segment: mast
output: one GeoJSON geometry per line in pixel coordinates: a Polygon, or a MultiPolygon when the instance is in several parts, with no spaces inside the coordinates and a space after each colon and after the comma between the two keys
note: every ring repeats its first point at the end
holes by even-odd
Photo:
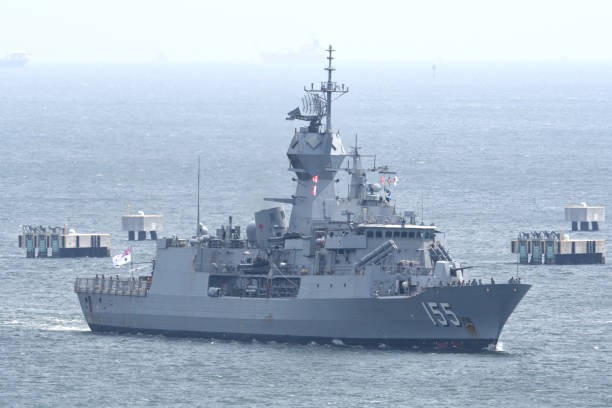
{"type": "Polygon", "coordinates": [[[359,152],[358,140],[358,136],[356,133],[355,138],[355,145],[352,152],[352,168],[347,166],[347,171],[351,176],[350,181],[350,185],[348,197],[349,200],[354,199],[358,200],[363,199],[363,194],[364,192],[366,179],[364,170],[362,168],[361,160],[361,156],[359,152]]]}
{"type": "Polygon", "coordinates": [[[198,164],[197,185],[197,222],[196,233],[196,237],[200,237],[200,155],[198,155],[198,164]]]}
{"type": "Polygon", "coordinates": [[[335,176],[346,156],[340,137],[332,131],[331,107],[333,98],[337,98],[348,92],[348,88],[333,81],[333,49],[331,44],[326,51],[328,61],[324,68],[327,72],[327,77],[316,88],[312,82],[309,88],[303,87],[307,95],[302,100],[302,108],[298,107],[288,113],[286,119],[309,121],[309,126],[296,129],[287,151],[287,155],[291,165],[290,170],[295,172],[297,184],[295,193],[291,199],[271,199],[271,201],[288,202],[293,205],[289,226],[289,231],[308,235],[312,234],[313,225],[330,217],[329,210],[326,214],[324,203],[336,201],[335,182],[335,176]],[[323,116],[327,117],[323,126],[323,116]]]}
{"type": "Polygon", "coordinates": [[[332,73],[335,69],[332,66],[332,62],[333,58],[332,54],[334,50],[332,48],[331,43],[328,48],[328,52],[329,54],[327,58],[328,60],[328,65],[325,69],[328,73],[328,80],[326,86],[327,91],[326,94],[326,132],[330,133],[332,131],[331,124],[331,120],[332,88],[333,85],[332,80],[332,73]]]}
{"type": "Polygon", "coordinates": [[[326,120],[325,133],[332,133],[332,95],[335,93],[342,95],[350,91],[343,83],[340,87],[336,82],[332,81],[332,72],[336,70],[332,65],[332,61],[334,58],[332,53],[335,51],[330,44],[327,50],[328,54],[326,58],[328,60],[328,64],[324,69],[328,73],[326,82],[321,82],[320,90],[313,87],[309,88],[304,88],[305,92],[312,94],[319,94],[323,93],[325,96],[325,112],[326,120]]]}

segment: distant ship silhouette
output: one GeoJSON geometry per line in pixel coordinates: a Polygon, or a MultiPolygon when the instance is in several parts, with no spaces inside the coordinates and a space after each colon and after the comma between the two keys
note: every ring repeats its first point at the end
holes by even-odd
{"type": "Polygon", "coordinates": [[[0,59],[0,67],[23,67],[29,60],[29,56],[30,54],[25,51],[13,51],[6,54],[4,58],[0,59]]]}

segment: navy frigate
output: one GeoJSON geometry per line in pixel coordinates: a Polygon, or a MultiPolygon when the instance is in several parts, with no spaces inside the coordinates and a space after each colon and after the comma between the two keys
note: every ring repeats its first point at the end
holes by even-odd
{"type": "Polygon", "coordinates": [[[288,113],[287,119],[305,121],[306,125],[296,129],[289,143],[287,154],[297,187],[294,195],[286,198],[269,198],[265,200],[292,206],[289,218],[281,205],[255,212],[253,221],[243,230],[228,217],[228,224],[209,232],[198,220],[197,233],[189,239],[165,238],[156,240],[157,252],[150,275],[135,277],[104,277],[76,278],[75,289],[87,323],[93,332],[134,332],[229,339],[292,342],[342,343],[352,345],[447,349],[483,349],[496,345],[505,323],[530,286],[512,278],[508,283],[482,282],[467,278],[465,268],[452,258],[439,239],[437,227],[417,222],[414,212],[401,212],[390,198],[390,190],[397,177],[386,167],[368,167],[357,145],[346,150],[339,135],[332,131],[332,100],[348,92],[348,88],[333,81],[332,50],[330,45],[326,63],[327,80],[306,88],[302,106],[288,113]],[[339,172],[346,172],[349,183],[346,196],[339,197],[335,188],[339,172]],[[373,174],[376,180],[367,180],[373,174]]]}

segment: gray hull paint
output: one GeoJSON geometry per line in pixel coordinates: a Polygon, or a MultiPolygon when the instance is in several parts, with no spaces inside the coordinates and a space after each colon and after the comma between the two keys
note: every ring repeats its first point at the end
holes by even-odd
{"type": "Polygon", "coordinates": [[[208,337],[247,340],[253,339],[292,342],[329,342],[336,339],[348,344],[373,345],[383,344],[395,347],[440,347],[481,348],[496,342],[507,319],[531,285],[522,284],[502,284],[456,287],[438,287],[412,297],[395,296],[372,298],[332,299],[265,299],[195,296],[148,295],[144,297],[80,293],[79,298],[87,321],[92,331],[160,333],[176,336],[208,337]],[[434,324],[423,306],[423,302],[448,303],[462,322],[461,326],[434,324]]]}

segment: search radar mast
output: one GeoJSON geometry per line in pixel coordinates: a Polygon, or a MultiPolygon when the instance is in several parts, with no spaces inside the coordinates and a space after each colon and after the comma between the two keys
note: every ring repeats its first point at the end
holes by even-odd
{"type": "Polygon", "coordinates": [[[335,69],[332,65],[333,58],[332,53],[335,51],[330,44],[327,50],[328,54],[328,65],[324,68],[328,73],[327,82],[321,82],[321,86],[320,89],[315,89],[312,83],[310,89],[304,88],[305,92],[312,94],[325,94],[325,111],[326,121],[325,132],[331,133],[332,131],[331,111],[332,103],[332,94],[339,94],[338,98],[350,90],[343,83],[340,87],[336,82],[332,82],[332,73],[335,69]]]}

